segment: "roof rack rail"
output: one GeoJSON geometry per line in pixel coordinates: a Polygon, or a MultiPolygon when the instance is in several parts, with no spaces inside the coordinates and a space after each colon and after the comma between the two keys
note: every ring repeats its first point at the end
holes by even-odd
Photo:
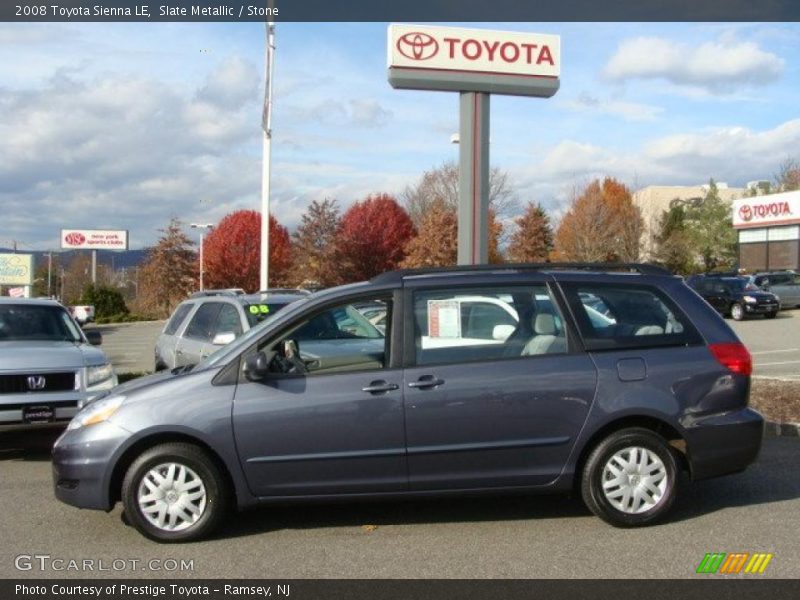
{"type": "Polygon", "coordinates": [[[312,293],[307,290],[295,288],[277,287],[275,288],[270,288],[256,292],[255,294],[296,294],[309,295],[312,293]]]}
{"type": "Polygon", "coordinates": [[[188,297],[193,298],[212,296],[237,296],[242,295],[245,293],[243,289],[239,288],[231,288],[227,289],[207,289],[199,291],[193,293],[188,297]]]}
{"type": "Polygon", "coordinates": [[[374,277],[369,281],[374,284],[391,283],[400,281],[404,278],[410,276],[443,273],[453,273],[479,271],[538,271],[561,270],[610,271],[626,271],[645,275],[672,276],[673,274],[670,270],[660,265],[648,263],[630,263],[614,262],[602,263],[580,262],[544,262],[542,263],[506,263],[498,264],[466,265],[412,269],[401,269],[387,272],[374,277]]]}

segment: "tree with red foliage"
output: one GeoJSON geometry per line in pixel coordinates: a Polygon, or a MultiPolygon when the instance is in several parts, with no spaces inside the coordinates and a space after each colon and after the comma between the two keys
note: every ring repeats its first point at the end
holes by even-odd
{"type": "MultiPolygon", "coordinates": [[[[258,291],[260,286],[260,245],[261,213],[251,210],[240,210],[229,214],[222,219],[217,227],[207,235],[204,242],[205,284],[207,288],[228,288],[239,287],[248,292],[258,291]]],[[[278,223],[274,216],[270,215],[269,230],[269,282],[271,286],[282,285],[289,273],[291,259],[289,235],[287,229],[278,223]]]]}
{"type": "Polygon", "coordinates": [[[405,256],[404,248],[409,239],[416,235],[416,230],[408,214],[391,195],[379,194],[355,203],[343,214],[335,236],[335,268],[339,282],[350,282],[368,279],[385,271],[396,268],[405,256]]]}

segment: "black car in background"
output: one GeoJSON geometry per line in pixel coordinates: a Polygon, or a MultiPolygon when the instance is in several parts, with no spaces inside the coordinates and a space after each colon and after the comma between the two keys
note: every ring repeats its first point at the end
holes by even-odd
{"type": "Polygon", "coordinates": [[[761,290],[747,277],[735,275],[719,274],[701,274],[688,277],[686,282],[714,308],[725,317],[729,316],[738,321],[753,315],[762,315],[766,318],[775,318],[780,308],[780,298],[773,293],[761,290]]]}

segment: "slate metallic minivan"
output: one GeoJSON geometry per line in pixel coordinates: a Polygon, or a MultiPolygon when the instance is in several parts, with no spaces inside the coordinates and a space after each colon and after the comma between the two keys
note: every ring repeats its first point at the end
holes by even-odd
{"type": "Polygon", "coordinates": [[[714,309],[680,279],[653,265],[500,265],[389,272],[367,282],[330,289],[294,302],[187,372],[159,374],[120,386],[78,413],[52,451],[55,494],[62,501],[83,508],[109,510],[121,499],[128,521],[147,537],[164,542],[193,540],[210,534],[232,505],[240,509],[271,503],[505,492],[566,492],[577,488],[591,511],[615,526],[646,525],[664,517],[676,497],[680,470],[697,480],[741,471],[756,458],[762,441],[763,417],[747,407],[752,363],[748,351],[714,309]],[[367,325],[354,304],[383,302],[388,309],[385,333],[367,325]],[[475,297],[495,299],[499,302],[461,302],[475,297]]]}

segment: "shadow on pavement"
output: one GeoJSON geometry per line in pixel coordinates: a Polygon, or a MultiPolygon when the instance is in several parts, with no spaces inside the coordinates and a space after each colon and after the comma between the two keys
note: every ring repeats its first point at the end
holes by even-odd
{"type": "Polygon", "coordinates": [[[533,496],[529,495],[499,495],[491,497],[471,498],[458,497],[420,500],[364,501],[348,503],[310,504],[287,506],[266,506],[232,515],[213,538],[222,539],[240,537],[287,529],[313,529],[329,527],[349,527],[424,524],[455,522],[490,522],[589,516],[589,512],[578,498],[561,495],[533,496]]]}
{"type": "Polygon", "coordinates": [[[0,432],[0,461],[7,460],[42,461],[49,461],[51,457],[51,449],[56,440],[64,430],[64,426],[30,429],[15,431],[0,432]]]}

